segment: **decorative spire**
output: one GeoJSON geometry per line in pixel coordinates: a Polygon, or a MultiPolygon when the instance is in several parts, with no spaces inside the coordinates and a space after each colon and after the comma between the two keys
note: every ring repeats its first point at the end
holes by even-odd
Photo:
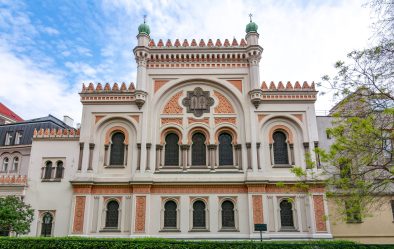
{"type": "MultiPolygon", "coordinates": [[[[249,14],[250,20],[251,23],[252,21],[252,15],[253,17],[252,13],[249,14]]],[[[144,23],[145,23],[145,22],[144,21],[144,23]]]]}

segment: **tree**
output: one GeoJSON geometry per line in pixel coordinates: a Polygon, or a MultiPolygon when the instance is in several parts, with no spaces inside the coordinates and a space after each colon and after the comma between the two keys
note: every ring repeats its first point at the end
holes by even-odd
{"type": "Polygon", "coordinates": [[[294,174],[303,179],[303,186],[309,186],[304,182],[313,180],[324,179],[327,187],[327,195],[337,202],[338,210],[342,218],[348,221],[358,222],[365,216],[370,215],[372,211],[379,207],[383,196],[394,193],[394,165],[393,161],[394,129],[394,0],[373,0],[369,4],[377,17],[374,36],[377,44],[366,49],[349,53],[347,62],[339,61],[334,65],[338,72],[334,77],[324,76],[323,81],[320,85],[334,92],[334,96],[343,99],[330,111],[334,118],[333,127],[327,131],[335,141],[327,152],[319,148],[315,151],[319,156],[323,164],[322,175],[311,169],[316,165],[309,160],[306,171],[298,167],[292,170],[294,174]]]}
{"type": "Polygon", "coordinates": [[[13,196],[7,196],[5,197],[0,197],[0,231],[15,232],[17,235],[22,234],[27,234],[30,230],[30,224],[33,219],[33,214],[34,210],[32,209],[30,205],[25,204],[19,197],[13,196]]]}

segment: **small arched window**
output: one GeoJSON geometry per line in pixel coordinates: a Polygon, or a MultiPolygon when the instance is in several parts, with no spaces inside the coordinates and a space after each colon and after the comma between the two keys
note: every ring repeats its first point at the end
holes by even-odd
{"type": "Polygon", "coordinates": [[[174,202],[176,201],[169,200],[171,201],[167,201],[164,206],[164,228],[177,228],[177,204],[174,202]]]}
{"type": "Polygon", "coordinates": [[[202,228],[206,228],[206,206],[204,202],[200,200],[193,202],[193,228],[201,229],[202,228]]]}
{"type": "Polygon", "coordinates": [[[179,165],[179,146],[178,141],[179,143],[179,136],[174,133],[169,133],[165,138],[165,165],[172,166],[170,165],[175,165],[175,166],[179,165]]]}
{"type": "Polygon", "coordinates": [[[118,228],[119,209],[119,204],[117,201],[113,200],[107,203],[106,218],[105,223],[105,227],[108,228],[118,228]]]}
{"type": "Polygon", "coordinates": [[[219,142],[219,165],[233,165],[233,154],[232,137],[230,134],[226,133],[221,133],[219,136],[218,140],[219,142]]]}
{"type": "Polygon", "coordinates": [[[273,139],[274,143],[273,144],[274,164],[289,164],[288,153],[288,151],[286,139],[287,139],[285,134],[284,133],[280,131],[277,131],[273,133],[273,139]]]}
{"type": "Polygon", "coordinates": [[[56,167],[56,178],[63,178],[63,173],[64,169],[63,165],[63,161],[58,161],[56,167]]]}
{"type": "Polygon", "coordinates": [[[44,179],[51,179],[52,177],[52,163],[51,161],[47,161],[44,169],[44,179]]]}
{"type": "Polygon", "coordinates": [[[234,205],[232,201],[227,200],[223,202],[221,206],[222,212],[222,227],[225,228],[235,228],[235,216],[234,205]]]}
{"type": "Polygon", "coordinates": [[[17,172],[18,171],[19,163],[19,157],[14,157],[13,162],[13,163],[12,167],[13,165],[12,170],[13,172],[17,172]]]}
{"type": "Polygon", "coordinates": [[[2,172],[6,172],[8,171],[9,159],[8,157],[5,157],[3,160],[2,168],[2,172]]]}
{"type": "Polygon", "coordinates": [[[112,141],[110,155],[110,165],[124,165],[124,156],[125,146],[124,144],[125,138],[124,134],[120,132],[117,132],[112,135],[112,141]]]}
{"type": "Polygon", "coordinates": [[[205,135],[199,132],[197,133],[195,133],[192,137],[192,165],[206,165],[206,147],[205,143],[206,139],[205,135]]]}
{"type": "Polygon", "coordinates": [[[47,212],[47,213],[44,214],[42,218],[41,231],[41,236],[48,237],[50,237],[52,234],[52,228],[53,218],[52,214],[51,214],[47,212]]]}
{"type": "Polygon", "coordinates": [[[292,204],[287,200],[282,200],[280,203],[280,213],[281,223],[281,227],[285,229],[292,229],[294,228],[293,213],[292,208],[292,204]]]}

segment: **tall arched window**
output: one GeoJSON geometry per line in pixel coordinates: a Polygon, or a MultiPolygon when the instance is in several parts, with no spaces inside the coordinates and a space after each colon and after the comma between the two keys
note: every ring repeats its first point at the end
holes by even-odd
{"type": "Polygon", "coordinates": [[[8,157],[5,157],[3,160],[2,168],[2,172],[6,172],[8,171],[9,159],[8,157]]]}
{"type": "Polygon", "coordinates": [[[219,165],[233,165],[233,154],[232,137],[230,134],[226,133],[221,133],[219,136],[218,140],[219,142],[219,165]]]}
{"type": "Polygon", "coordinates": [[[199,132],[197,133],[195,133],[192,137],[192,143],[193,141],[192,148],[192,165],[206,165],[206,147],[205,143],[206,139],[205,135],[199,132]]]}
{"type": "Polygon", "coordinates": [[[221,206],[222,212],[222,228],[235,228],[235,218],[234,205],[232,201],[227,200],[223,202],[221,206]]]}
{"type": "Polygon", "coordinates": [[[17,172],[18,171],[19,163],[19,157],[14,157],[13,161],[12,170],[13,172],[17,172]]]}
{"type": "Polygon", "coordinates": [[[118,228],[119,207],[119,203],[117,201],[113,200],[107,203],[106,218],[105,223],[105,227],[108,228],[118,228]]]}
{"type": "Polygon", "coordinates": [[[47,212],[47,213],[44,214],[42,218],[41,231],[41,236],[48,237],[50,237],[52,234],[52,228],[53,218],[52,214],[51,214],[47,212]]]}
{"type": "Polygon", "coordinates": [[[64,170],[63,166],[63,162],[62,161],[58,161],[56,167],[56,178],[62,178],[63,176],[63,168],[64,170]]]}
{"type": "Polygon", "coordinates": [[[124,134],[120,132],[117,132],[112,135],[112,141],[110,155],[110,165],[124,165],[124,156],[125,146],[124,144],[125,138],[124,134]]]}
{"type": "Polygon", "coordinates": [[[167,166],[174,165],[179,165],[179,144],[178,146],[179,139],[178,135],[177,135],[174,133],[169,133],[165,138],[165,165],[169,165],[167,166]]]}
{"type": "Polygon", "coordinates": [[[206,228],[206,206],[204,202],[200,200],[193,202],[193,228],[201,229],[202,228],[206,228]]]}
{"type": "Polygon", "coordinates": [[[167,201],[164,206],[164,228],[177,228],[177,204],[174,202],[176,201],[169,200],[171,201],[167,201]]]}
{"type": "Polygon", "coordinates": [[[286,138],[286,136],[283,132],[279,131],[277,131],[273,133],[273,141],[274,139],[273,148],[274,160],[274,164],[289,164],[288,153],[286,138]]]}
{"type": "Polygon", "coordinates": [[[281,227],[285,229],[294,229],[293,213],[292,208],[292,204],[287,200],[282,200],[280,203],[280,213],[281,223],[281,227]]]}
{"type": "Polygon", "coordinates": [[[47,161],[45,166],[44,173],[44,179],[51,179],[52,175],[52,163],[51,161],[47,161]]]}

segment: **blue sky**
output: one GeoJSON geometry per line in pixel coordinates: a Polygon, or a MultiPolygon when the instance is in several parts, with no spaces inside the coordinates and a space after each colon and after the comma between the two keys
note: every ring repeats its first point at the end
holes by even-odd
{"type": "MultiPolygon", "coordinates": [[[[81,118],[82,107],[78,95],[82,82],[135,82],[136,68],[132,50],[136,43],[137,27],[142,22],[144,13],[148,15],[147,21],[151,29],[151,37],[156,41],[160,39],[207,39],[244,38],[249,13],[254,13],[254,20],[259,26],[260,42],[264,49],[261,65],[261,80],[270,81],[319,81],[322,75],[333,72],[333,63],[339,59],[344,59],[348,52],[368,45],[370,33],[370,17],[368,9],[362,7],[360,1],[295,1],[291,0],[275,1],[232,1],[228,0],[172,1],[167,0],[143,1],[120,0],[86,1],[56,1],[52,0],[36,1],[0,0],[0,100],[25,119],[44,116],[50,113],[58,117],[65,115],[71,116],[78,122],[81,118]]],[[[328,109],[334,103],[327,97],[323,97],[318,101],[316,109],[328,109]]]]}

